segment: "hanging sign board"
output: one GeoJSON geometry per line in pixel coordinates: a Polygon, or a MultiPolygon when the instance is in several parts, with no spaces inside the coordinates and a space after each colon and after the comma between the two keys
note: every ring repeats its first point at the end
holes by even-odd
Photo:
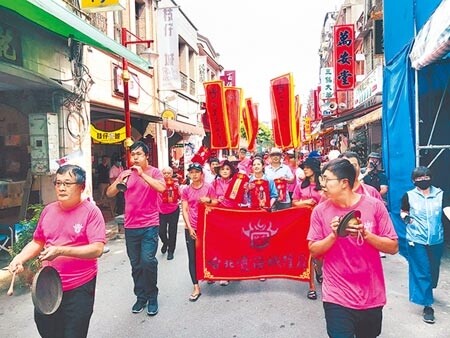
{"type": "Polygon", "coordinates": [[[124,10],[126,7],[126,0],[81,0],[81,9],[82,9],[87,12],[98,12],[113,11],[124,10]]]}

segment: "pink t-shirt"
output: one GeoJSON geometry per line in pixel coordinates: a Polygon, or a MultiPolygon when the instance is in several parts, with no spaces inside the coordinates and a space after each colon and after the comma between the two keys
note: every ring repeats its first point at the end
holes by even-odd
{"type": "Polygon", "coordinates": [[[295,189],[298,184],[298,178],[296,176],[296,168],[294,168],[290,167],[291,170],[295,178],[293,182],[287,184],[287,191],[290,192],[294,192],[295,189]]]}
{"type": "MultiPolygon", "coordinates": [[[[365,241],[359,246],[356,237],[346,236],[348,237],[338,237],[336,241],[323,257],[323,274],[324,278],[322,286],[323,301],[338,304],[342,306],[354,309],[366,309],[385,305],[386,301],[385,283],[379,251],[365,241]]],[[[382,202],[369,196],[361,195],[360,200],[354,205],[348,208],[338,207],[329,200],[325,200],[314,208],[311,217],[311,223],[307,238],[310,241],[318,241],[323,239],[331,233],[330,220],[336,216],[343,216],[352,210],[359,210],[361,214],[361,220],[366,228],[377,235],[394,239],[398,238],[385,206],[382,202]]]]}
{"type": "Polygon", "coordinates": [[[253,170],[252,165],[252,161],[251,159],[246,157],[238,163],[237,168],[240,172],[247,173],[245,174],[249,175],[251,174],[253,170]]]}
{"type": "Polygon", "coordinates": [[[188,205],[189,220],[192,228],[195,230],[197,229],[198,217],[198,210],[199,202],[201,197],[208,197],[212,199],[216,198],[216,195],[213,186],[209,183],[204,182],[200,188],[196,188],[191,185],[188,186],[182,190],[181,199],[183,201],[187,201],[188,205]]]}
{"type": "Polygon", "coordinates": [[[382,201],[383,201],[381,194],[379,193],[377,189],[369,185],[362,183],[360,183],[359,187],[354,191],[357,193],[362,194],[367,196],[371,196],[382,201]]]}
{"type": "MultiPolygon", "coordinates": [[[[54,202],[46,206],[42,212],[40,217],[33,237],[35,241],[44,242],[44,247],[53,246],[80,246],[98,242],[106,243],[105,232],[105,222],[102,214],[99,208],[89,201],[85,200],[74,208],[67,210],[61,208],[59,202],[54,202]]],[[[97,259],[85,259],[63,256],[59,256],[51,261],[45,261],[43,265],[48,265],[54,267],[59,273],[62,281],[63,291],[67,291],[78,287],[92,280],[97,275],[97,259]]]]}
{"type": "Polygon", "coordinates": [[[311,182],[308,187],[305,188],[301,188],[301,183],[298,184],[295,188],[293,193],[292,200],[303,200],[313,198],[317,205],[321,199],[322,195],[320,190],[315,190],[316,184],[312,182],[311,182]]]}
{"type": "MultiPolygon", "coordinates": [[[[149,227],[159,226],[158,192],[154,189],[141,177],[135,172],[133,172],[129,177],[127,184],[128,189],[125,192],[125,216],[124,227],[130,229],[149,227]]],[[[164,183],[164,177],[160,170],[154,167],[150,166],[145,170],[146,174],[164,183]]]]}
{"type": "Polygon", "coordinates": [[[239,208],[239,203],[235,201],[225,198],[225,194],[230,184],[232,179],[231,178],[226,180],[222,178],[218,177],[212,184],[215,190],[215,192],[220,204],[220,206],[228,208],[239,208]]]}

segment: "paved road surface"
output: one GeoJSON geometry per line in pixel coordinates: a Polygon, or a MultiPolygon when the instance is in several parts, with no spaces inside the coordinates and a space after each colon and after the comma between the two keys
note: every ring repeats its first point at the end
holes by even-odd
{"type": "MultiPolygon", "coordinates": [[[[158,252],[159,263],[160,313],[154,317],[149,317],[144,312],[136,315],[131,313],[131,307],[135,299],[133,295],[129,263],[125,251],[123,238],[109,242],[111,251],[99,260],[100,272],[98,277],[96,301],[88,337],[145,337],[174,338],[256,338],[327,337],[321,300],[311,301],[306,298],[307,284],[288,280],[247,281],[235,282],[225,287],[202,283],[202,295],[196,304],[189,302],[188,297],[192,289],[187,267],[187,259],[183,228],[180,222],[178,233],[178,247],[173,261],[168,261],[158,252]]],[[[388,303],[385,308],[382,337],[402,338],[427,337],[445,338],[450,336],[450,270],[446,268],[442,271],[440,285],[435,293],[436,299],[435,309],[437,322],[432,326],[421,321],[421,308],[408,302],[407,279],[407,263],[400,255],[383,258],[388,290],[388,303]]],[[[38,337],[33,318],[33,310],[30,293],[25,290],[20,291],[12,297],[8,297],[4,294],[0,295],[0,337],[38,337]]],[[[449,267],[449,260],[445,259],[443,266],[449,267]]]]}

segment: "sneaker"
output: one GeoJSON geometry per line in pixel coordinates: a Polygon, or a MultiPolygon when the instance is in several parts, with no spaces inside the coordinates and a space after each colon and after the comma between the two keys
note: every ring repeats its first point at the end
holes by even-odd
{"type": "Polygon", "coordinates": [[[159,311],[157,299],[153,299],[155,300],[149,300],[147,307],[147,314],[150,316],[155,316],[158,312],[159,311]]]}
{"type": "Polygon", "coordinates": [[[174,254],[172,252],[168,252],[167,259],[168,260],[173,260],[174,258],[174,254]]]}
{"type": "Polygon", "coordinates": [[[147,303],[140,300],[137,300],[135,304],[133,305],[132,309],[132,313],[138,313],[142,312],[147,303]]]}
{"type": "Polygon", "coordinates": [[[429,306],[425,306],[423,312],[423,321],[430,324],[434,324],[435,323],[435,319],[434,312],[433,308],[429,306]]]}
{"type": "Polygon", "coordinates": [[[219,285],[222,286],[227,286],[229,283],[229,281],[225,280],[223,280],[219,282],[219,285]]]}
{"type": "Polygon", "coordinates": [[[385,253],[380,251],[379,254],[381,259],[382,258],[386,258],[386,254],[385,253]]]}

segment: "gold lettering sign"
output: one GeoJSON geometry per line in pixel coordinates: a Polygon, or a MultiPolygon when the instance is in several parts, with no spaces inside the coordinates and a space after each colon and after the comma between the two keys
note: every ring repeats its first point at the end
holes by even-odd
{"type": "Polygon", "coordinates": [[[111,131],[103,131],[96,128],[91,123],[90,128],[90,134],[91,136],[96,142],[104,144],[112,144],[119,143],[125,140],[126,136],[126,130],[125,126],[117,130],[111,131]]]}
{"type": "Polygon", "coordinates": [[[111,11],[124,10],[126,7],[126,0],[81,0],[81,8],[86,11],[88,12],[92,12],[111,11]]]}

